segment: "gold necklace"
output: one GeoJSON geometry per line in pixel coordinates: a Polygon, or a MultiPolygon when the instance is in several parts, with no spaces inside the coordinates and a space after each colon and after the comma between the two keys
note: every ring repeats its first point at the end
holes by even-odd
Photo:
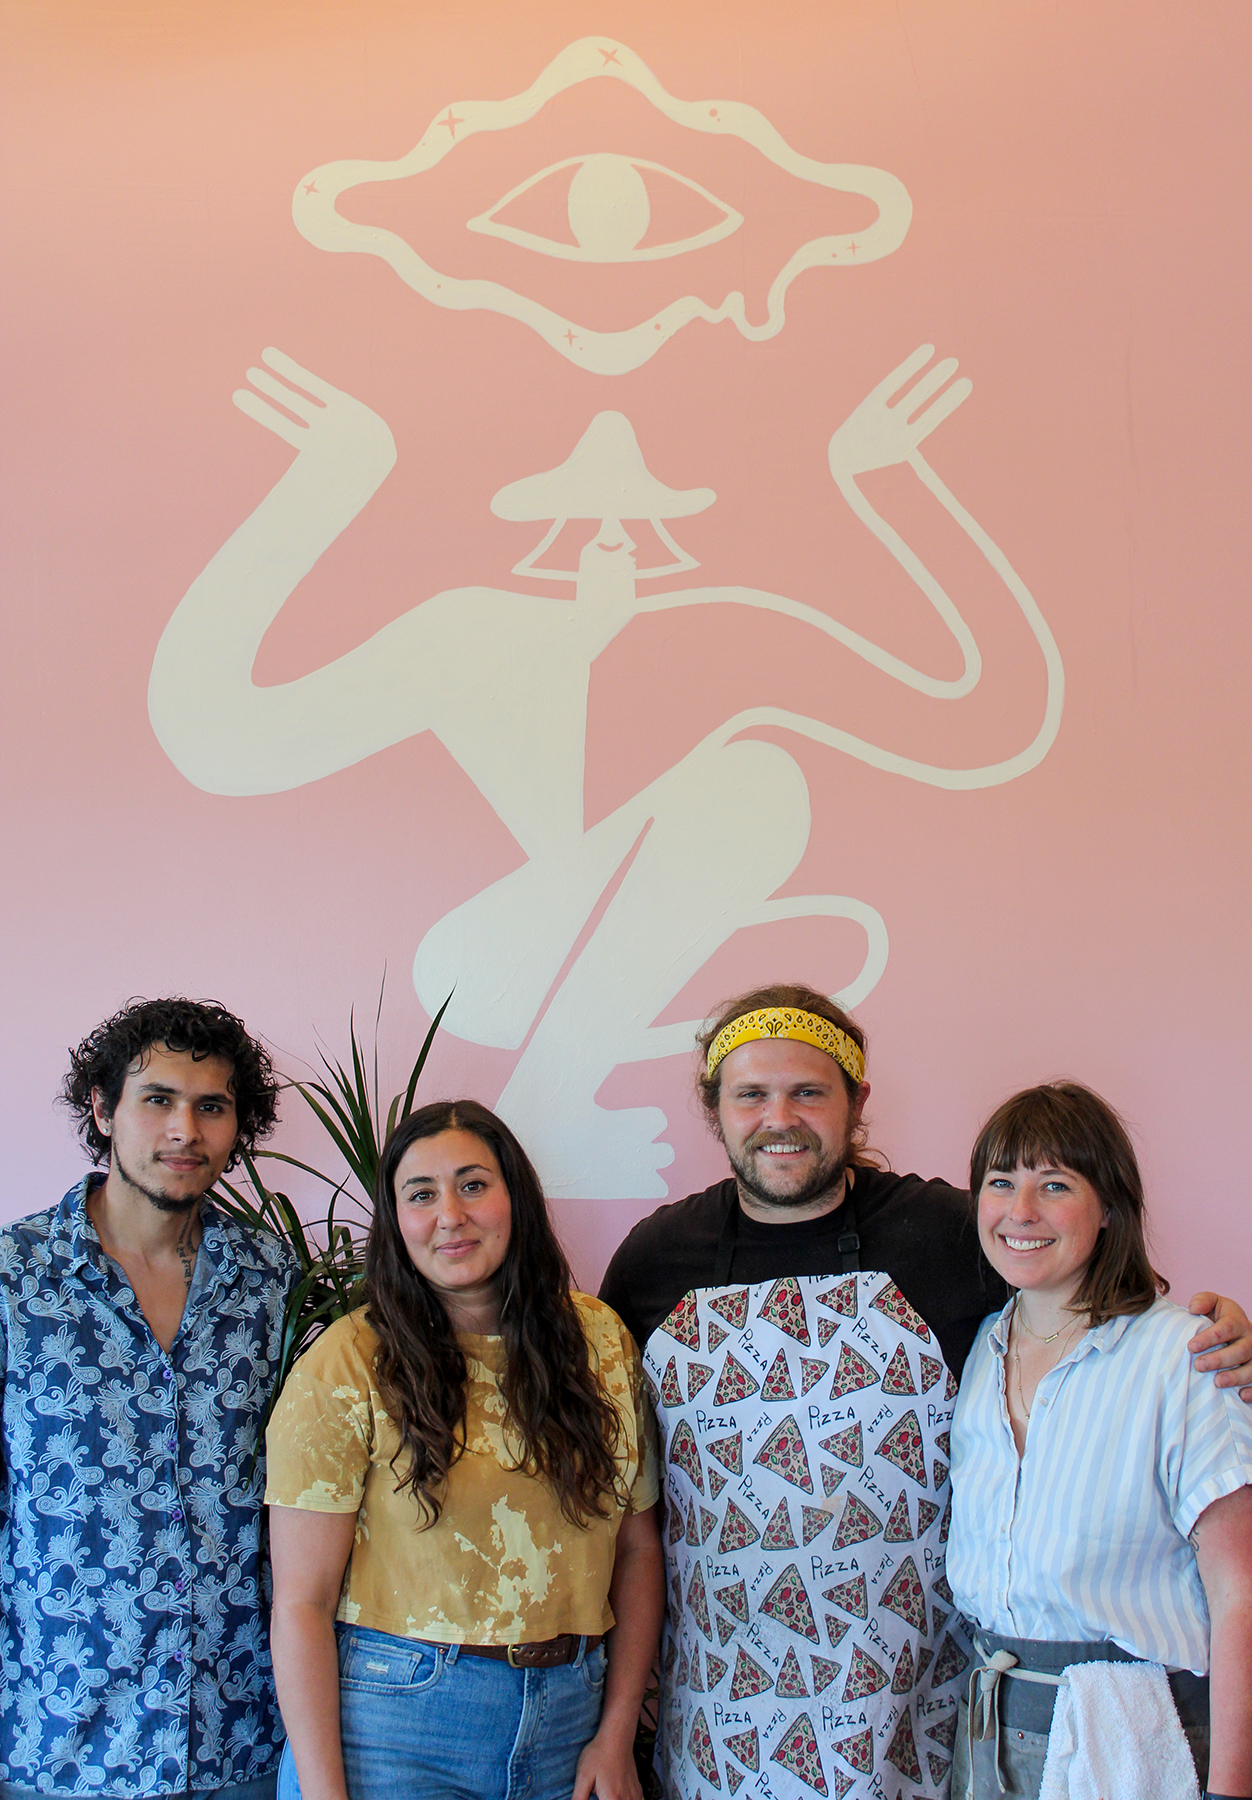
{"type": "Polygon", "coordinates": [[[1051,1344],[1065,1331],[1071,1330],[1073,1325],[1080,1319],[1082,1315],[1075,1315],[1069,1325],[1060,1327],[1051,1334],[1044,1336],[1033,1331],[1026,1322],[1020,1307],[1020,1292],[1014,1304],[1015,1317],[1019,1319],[1022,1329],[1026,1331],[1028,1335],[1045,1344],[1051,1344]]]}
{"type": "MultiPolygon", "coordinates": [[[[1011,1330],[1011,1349],[1021,1411],[1028,1424],[1032,1410],[1026,1405],[1021,1370],[1019,1340],[1016,1330],[1011,1330]]],[[[1032,1332],[1020,1317],[1020,1294],[1015,1298],[1012,1319],[1013,1327],[1019,1323],[1031,1336],[1048,1345],[1081,1322],[1081,1315],[1076,1315],[1069,1326],[1060,1328],[1049,1337],[1043,1338],[1032,1332]]]]}

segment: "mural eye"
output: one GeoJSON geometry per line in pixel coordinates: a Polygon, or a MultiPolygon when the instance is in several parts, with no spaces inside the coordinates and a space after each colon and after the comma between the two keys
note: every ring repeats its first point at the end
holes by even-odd
{"type": "Polygon", "coordinates": [[[691,179],[654,162],[603,152],[565,159],[542,169],[506,194],[488,210],[467,222],[468,228],[556,258],[591,263],[615,263],[659,260],[711,245],[733,234],[743,222],[743,216],[691,179]],[[653,197],[641,171],[648,171],[654,182],[679,184],[719,215],[707,227],[667,241],[644,244],[653,216],[653,197]],[[499,215],[523,196],[566,169],[576,170],[567,184],[566,211],[573,241],[564,241],[502,221],[499,215]]]}

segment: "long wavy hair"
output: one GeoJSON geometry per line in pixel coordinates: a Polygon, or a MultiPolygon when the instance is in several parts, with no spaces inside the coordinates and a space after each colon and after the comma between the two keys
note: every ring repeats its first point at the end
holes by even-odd
{"type": "Polygon", "coordinates": [[[428,1526],[439,1518],[449,1471],[465,1450],[468,1375],[465,1355],[440,1297],[413,1265],[399,1229],[395,1191],[397,1165],[414,1142],[454,1130],[468,1131],[493,1153],[511,1200],[511,1231],[498,1277],[505,1358],[501,1387],[507,1426],[525,1447],[517,1465],[548,1481],[570,1523],[584,1525],[591,1515],[604,1516],[623,1495],[616,1455],[622,1433],[619,1418],[590,1363],[587,1343],[571,1295],[571,1270],[552,1228],[538,1176],[516,1137],[495,1114],[471,1099],[425,1105],[400,1122],[387,1140],[380,1161],[365,1267],[368,1319],[379,1339],[375,1365],[379,1390],[402,1440],[393,1461],[399,1489],[410,1488],[428,1526]]]}

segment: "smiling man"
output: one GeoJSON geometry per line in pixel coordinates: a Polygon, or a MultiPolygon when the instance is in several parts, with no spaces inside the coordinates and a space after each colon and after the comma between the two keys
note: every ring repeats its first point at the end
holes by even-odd
{"type": "MultiPolygon", "coordinates": [[[[982,1258],[967,1195],[947,1184],[878,1168],[865,1147],[865,1035],[850,1015],[809,987],[775,986],[739,996],[701,1033],[700,1101],[731,1162],[733,1177],[654,1213],[632,1231],[612,1259],[600,1292],[639,1341],[664,1441],[670,1602],[664,1645],[658,1761],[670,1800],[733,1794],[746,1780],[769,1800],[946,1794],[967,1645],[943,1570],[949,1522],[949,1431],[958,1378],[982,1318],[1008,1298],[1002,1282],[982,1258]]],[[[1234,1307],[1211,1340],[1237,1339],[1248,1324],[1234,1307]]],[[[1252,1342],[1242,1338],[1219,1354],[1221,1364],[1245,1365],[1252,1342]]]]}
{"type": "Polygon", "coordinates": [[[0,1489],[0,1800],[39,1793],[114,1797],[218,1794],[225,1800],[265,1800],[273,1793],[282,1736],[273,1690],[261,1569],[260,1525],[264,1470],[258,1426],[273,1384],[294,1259],[277,1237],[247,1233],[205,1199],[216,1180],[274,1127],[277,1086],[267,1053],[232,1014],[216,1004],[172,999],[136,1002],[100,1026],[72,1054],[63,1094],[97,1169],[53,1207],[0,1231],[0,1348],[4,1353],[3,1462],[0,1489]]]}

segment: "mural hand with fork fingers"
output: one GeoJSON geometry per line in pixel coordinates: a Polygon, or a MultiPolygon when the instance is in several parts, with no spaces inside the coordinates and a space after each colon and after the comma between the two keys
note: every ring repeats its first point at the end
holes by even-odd
{"type": "Polygon", "coordinates": [[[778,896],[809,845],[810,811],[805,775],[783,747],[742,734],[780,726],[908,779],[946,788],[976,788],[1014,779],[1041,760],[1057,731],[1064,687],[1059,654],[1036,604],[1005,557],[922,459],[918,445],[968,397],[972,385],[924,345],[875,388],[830,438],[830,468],[843,497],[929,600],[963,652],[962,675],[950,680],[929,675],[811,606],[752,587],[710,587],[639,597],[635,583],[694,566],[663,524],[714,504],[710,489],[672,490],[649,472],[625,415],[599,412],[564,465],[501,489],[492,506],[504,518],[554,520],[544,540],[513,572],[575,586],[575,601],[473,585],[434,594],[325,667],[273,687],[254,684],[251,670],[265,633],[310,568],[375,495],[397,460],[393,434],[376,412],[271,348],[234,398],[241,411],[297,448],[297,459],[189,589],[159,641],[150,682],[150,716],[163,748],[187,778],[212,793],[271,793],[310,783],[427,729],[435,732],[524,850],[527,862],[447,915],[426,933],[415,957],[415,988],[432,1013],[455,985],[444,1027],[473,1042],[523,1051],[498,1106],[534,1147],[550,1191],[586,1198],[653,1198],[667,1191],[660,1172],[672,1159],[660,1108],[603,1109],[595,1096],[615,1066],[685,1050],[693,1026],[653,1023],[722,944],[747,925],[803,916],[852,918],[866,933],[865,959],[839,996],[854,1005],[874,987],[887,963],[887,927],[866,901],[841,895],[778,896]],[[893,463],[907,463],[986,558],[1012,594],[1042,653],[1049,684],[1042,722],[1030,742],[1009,759],[970,769],[921,762],[849,733],[834,722],[764,705],[734,714],[605,820],[584,828],[584,774],[588,687],[593,662],[639,612],[713,603],[767,610],[803,623],[926,698],[962,699],[980,679],[980,652],[958,609],[917,555],[863,497],[856,477],[893,463]],[[575,571],[533,566],[569,520],[593,525],[575,571]],[[679,560],[640,571],[623,520],[646,519],[679,560]],[[745,807],[771,823],[749,858],[742,853],[745,807]],[[607,892],[612,896],[567,970],[566,965],[607,892]]]}

